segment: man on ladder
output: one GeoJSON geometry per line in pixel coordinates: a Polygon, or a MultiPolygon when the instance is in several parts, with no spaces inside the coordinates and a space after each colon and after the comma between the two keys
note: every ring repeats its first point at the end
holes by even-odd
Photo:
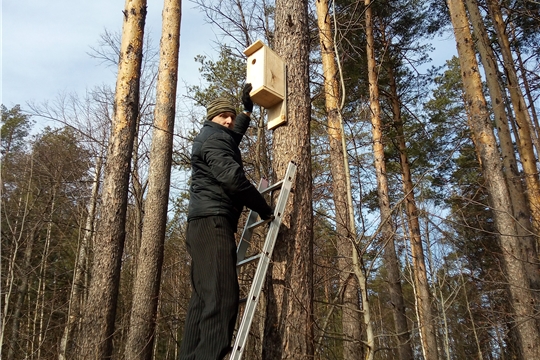
{"type": "Polygon", "coordinates": [[[249,125],[253,103],[250,97],[251,85],[247,83],[243,90],[242,100],[245,111],[237,116],[235,106],[228,99],[218,98],[207,105],[207,118],[200,132],[194,140],[191,157],[192,171],[186,242],[188,251],[192,259],[191,270],[192,294],[186,319],[185,329],[180,351],[180,360],[221,360],[229,350],[238,310],[239,290],[236,267],[236,253],[235,234],[241,210],[245,206],[258,213],[263,220],[272,219],[274,215],[272,210],[261,194],[246,177],[244,172],[239,145],[249,125]]]}

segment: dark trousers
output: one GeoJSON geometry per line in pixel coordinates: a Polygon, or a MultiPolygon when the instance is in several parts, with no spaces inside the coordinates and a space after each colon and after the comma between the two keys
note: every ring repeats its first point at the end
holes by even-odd
{"type": "Polygon", "coordinates": [[[212,216],[193,220],[188,223],[186,243],[188,251],[192,259],[191,270],[191,280],[193,289],[186,319],[185,329],[180,351],[180,360],[221,360],[230,349],[233,332],[238,310],[239,289],[236,268],[236,248],[234,235],[235,230],[224,216],[212,216]]]}

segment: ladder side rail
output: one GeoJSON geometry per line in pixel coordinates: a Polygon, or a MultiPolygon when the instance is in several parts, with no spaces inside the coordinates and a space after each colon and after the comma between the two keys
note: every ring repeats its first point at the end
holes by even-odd
{"type": "Polygon", "coordinates": [[[240,326],[238,330],[230,358],[230,360],[240,360],[243,353],[256,308],[265,279],[270,261],[281,224],[282,216],[284,212],[292,186],[292,182],[296,172],[296,165],[291,162],[288,167],[274,213],[276,219],[270,225],[264,246],[261,258],[257,267],[252,285],[248,296],[246,305],[240,326]]]}
{"type": "Polygon", "coordinates": [[[250,210],[244,229],[237,247],[237,264],[244,260],[247,251],[250,245],[250,241],[254,230],[251,224],[255,223],[259,215],[255,211],[250,210]]]}
{"type": "Polygon", "coordinates": [[[263,252],[267,257],[271,258],[275,243],[281,224],[282,218],[288,199],[292,186],[292,182],[294,178],[296,171],[296,165],[290,161],[278,199],[274,213],[275,219],[270,225],[267,236],[267,240],[264,245],[263,252]]]}
{"type": "MultiPolygon", "coordinates": [[[[244,260],[246,252],[250,245],[250,241],[253,233],[253,229],[252,225],[257,222],[258,216],[257,212],[250,210],[250,211],[239,242],[237,248],[237,264],[244,260]]],[[[268,180],[264,179],[261,179],[258,188],[259,192],[263,191],[268,188],[269,184],[268,180]]]]}
{"type": "Polygon", "coordinates": [[[264,278],[269,266],[270,258],[263,255],[260,260],[255,275],[255,279],[248,296],[244,313],[235,341],[230,358],[229,360],[240,360],[242,356],[244,349],[254,316],[254,315],[262,288],[264,284],[264,278]],[[261,281],[257,279],[262,278],[261,281]]]}

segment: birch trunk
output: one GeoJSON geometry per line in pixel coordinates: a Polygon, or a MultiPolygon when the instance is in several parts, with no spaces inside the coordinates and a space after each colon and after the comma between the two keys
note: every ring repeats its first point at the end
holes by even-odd
{"type": "Polygon", "coordinates": [[[10,344],[7,356],[7,360],[13,360],[16,352],[19,348],[18,344],[19,340],[20,321],[25,298],[26,298],[28,291],[29,278],[32,271],[31,261],[36,233],[38,233],[42,223],[36,223],[27,239],[25,251],[24,250],[23,266],[21,270],[21,275],[19,279],[19,284],[17,288],[17,297],[13,313],[11,317],[12,322],[10,344]]]}
{"type": "Polygon", "coordinates": [[[410,342],[410,334],[405,313],[405,308],[400,276],[400,268],[395,249],[393,222],[391,214],[387,176],[382,135],[382,123],[380,115],[380,110],[378,80],[378,75],[374,49],[373,21],[372,19],[371,0],[365,0],[366,10],[365,14],[366,28],[368,73],[372,130],[374,156],[381,221],[380,225],[382,237],[384,264],[388,274],[388,282],[390,297],[392,303],[395,328],[395,334],[398,344],[399,360],[413,359],[413,354],[410,342]]]}
{"type": "Polygon", "coordinates": [[[47,272],[49,252],[52,238],[53,215],[56,210],[55,206],[57,199],[56,195],[57,193],[57,185],[54,183],[50,201],[51,203],[49,212],[47,228],[44,247],[40,263],[39,278],[38,283],[33,326],[34,328],[33,334],[37,339],[32,339],[37,346],[36,355],[39,360],[41,357],[43,339],[47,330],[44,327],[44,311],[46,304],[45,297],[46,299],[47,281],[47,272]]]}
{"type": "Polygon", "coordinates": [[[84,233],[80,244],[75,267],[66,324],[60,343],[58,359],[65,360],[69,358],[68,353],[72,347],[72,338],[73,332],[80,320],[81,316],[81,308],[84,302],[84,292],[85,286],[84,281],[85,275],[88,271],[87,266],[90,242],[94,232],[94,227],[99,191],[99,186],[102,169],[103,158],[101,155],[97,157],[93,182],[92,186],[90,203],[84,229],[84,233]]]}
{"type": "Polygon", "coordinates": [[[282,216],[283,222],[273,256],[266,287],[267,302],[263,348],[263,359],[312,359],[314,354],[313,323],[313,228],[311,150],[310,143],[310,121],[311,113],[309,83],[309,63],[308,0],[277,0],[275,11],[275,50],[287,65],[287,125],[274,129],[273,144],[274,158],[272,164],[275,176],[279,179],[283,178],[289,161],[294,161],[297,165],[297,173],[285,212],[282,216]]]}
{"type": "Polygon", "coordinates": [[[510,306],[513,310],[514,324],[521,354],[526,359],[535,359],[540,357],[540,336],[534,320],[534,310],[530,303],[533,298],[523,263],[520,259],[521,253],[521,247],[520,240],[512,214],[510,198],[502,170],[502,164],[490,120],[485,99],[482,92],[482,86],[477,62],[475,56],[472,39],[463,1],[457,0],[448,0],[448,4],[455,36],[461,66],[465,100],[468,110],[469,122],[478,152],[482,160],[482,166],[492,207],[494,211],[495,223],[499,236],[500,245],[502,250],[503,269],[508,281],[510,306]]]}
{"type": "Polygon", "coordinates": [[[480,344],[480,342],[476,328],[474,317],[472,313],[470,304],[467,293],[467,289],[465,281],[463,275],[463,269],[464,268],[460,269],[460,278],[463,290],[463,291],[465,302],[471,325],[474,336],[477,349],[477,353],[478,359],[482,359],[484,358],[480,344]]]}
{"type": "Polygon", "coordinates": [[[158,301],[164,253],[164,244],[166,227],[172,158],[172,152],[176,97],[181,14],[181,0],[165,0],[162,15],[163,22],[160,49],[160,58],[156,96],[156,103],[154,115],[154,128],[150,156],[149,183],[147,198],[145,202],[145,214],[142,231],[141,242],[137,263],[137,270],[134,282],[132,307],[130,317],[130,323],[124,355],[125,359],[151,359],[156,328],[158,301]]]}
{"type": "Polygon", "coordinates": [[[125,228],[131,159],[139,106],[139,89],[144,29],[146,14],[146,0],[126,0],[123,15],[124,19],[115,100],[115,111],[113,119],[104,179],[102,202],[102,214],[95,243],[94,258],[88,296],[84,312],[82,331],[79,338],[80,350],[79,359],[101,359],[111,357],[115,324],[116,306],[119,290],[121,262],[125,238],[125,228]]]}
{"type": "MultiPolygon", "coordinates": [[[[450,345],[448,321],[446,301],[442,290],[444,286],[444,280],[441,281],[441,277],[439,273],[434,276],[433,283],[433,296],[436,297],[438,292],[439,300],[437,304],[438,317],[441,318],[444,325],[443,335],[438,335],[444,337],[443,343],[444,353],[447,360],[451,360],[450,349],[450,345]]],[[[427,257],[430,268],[436,268],[431,249],[430,231],[429,226],[429,220],[425,218],[425,241],[427,245],[427,257]]],[[[448,272],[444,264],[443,264],[444,274],[448,272]]],[[[439,354],[440,358],[444,358],[442,354],[439,354]]],[[[443,275],[444,278],[447,275],[443,275]]]]}
{"type": "Polygon", "coordinates": [[[13,236],[13,249],[11,254],[9,254],[9,262],[7,267],[8,271],[4,275],[6,282],[4,289],[4,300],[1,317],[0,336],[0,358],[1,358],[4,342],[5,334],[7,333],[6,328],[7,322],[9,318],[9,314],[11,303],[11,296],[16,282],[16,278],[15,274],[16,270],[16,261],[19,254],[19,250],[22,245],[23,231],[26,225],[26,218],[29,213],[31,189],[33,180],[34,161],[33,156],[30,158],[28,184],[26,191],[24,201],[22,194],[19,198],[18,203],[16,220],[10,232],[13,236]],[[19,224],[19,219],[21,220],[19,224]]]}

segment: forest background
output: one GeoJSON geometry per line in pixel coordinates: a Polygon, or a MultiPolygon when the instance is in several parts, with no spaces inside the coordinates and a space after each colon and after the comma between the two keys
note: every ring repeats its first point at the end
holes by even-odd
{"type": "MultiPolygon", "coordinates": [[[[410,1],[275,1],[198,1],[194,3],[216,31],[215,52],[196,57],[197,79],[180,86],[186,93],[165,105],[177,110],[171,148],[172,174],[170,201],[157,205],[151,200],[152,182],[166,184],[168,180],[152,178],[152,156],[158,157],[159,121],[163,115],[159,75],[168,72],[159,63],[165,55],[163,38],[159,52],[156,32],[147,32],[139,52],[138,100],[131,110],[133,135],[122,143],[129,144],[124,215],[115,216],[124,235],[104,232],[110,198],[103,195],[114,167],[114,136],[119,116],[119,90],[106,82],[82,92],[60,93],[49,101],[2,107],[2,320],[1,350],[6,359],[99,358],[176,358],[190,292],[188,256],[184,244],[190,141],[204,117],[203,104],[220,92],[238,101],[245,75],[243,49],[260,37],[289,62],[290,124],[274,132],[264,131],[264,109],[259,109],[244,145],[246,169],[255,183],[260,178],[279,179],[283,164],[293,159],[301,164],[292,214],[287,215],[286,225],[248,345],[246,358],[391,359],[534,358],[540,350],[538,230],[540,222],[538,173],[539,5],[536,1],[471,1],[428,2],[410,1]],[[460,56],[434,65],[432,41],[438,36],[451,39],[454,34],[460,56]],[[148,265],[144,256],[150,215],[164,210],[164,233],[149,237],[159,255],[148,265]],[[104,286],[95,280],[107,249],[117,257],[116,281],[104,286]],[[140,291],[155,300],[155,312],[139,322],[137,302],[140,291]],[[143,273],[157,273],[158,292],[136,286],[143,273]],[[108,314],[105,319],[93,317],[92,306],[108,314]],[[49,127],[36,126],[47,118],[49,127]]],[[[104,32],[90,56],[116,70],[126,34],[114,27],[104,32]]],[[[145,7],[146,1],[126,1],[126,13],[116,15],[127,24],[130,20],[129,2],[145,7]]],[[[182,6],[179,1],[166,0],[165,9],[182,6]]],[[[160,5],[148,2],[148,12],[157,13],[160,5]]]]}

